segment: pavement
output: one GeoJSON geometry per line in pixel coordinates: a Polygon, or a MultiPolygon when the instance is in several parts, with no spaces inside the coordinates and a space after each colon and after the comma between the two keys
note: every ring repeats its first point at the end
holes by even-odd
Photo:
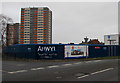
{"type": "Polygon", "coordinates": [[[118,61],[120,61],[120,59],[111,59],[109,60],[100,60],[82,61],[78,61],[80,60],[74,61],[40,61],[2,61],[2,70],[0,70],[1,73],[2,71],[2,81],[119,81],[119,76],[118,65],[118,61]]]}
{"type": "MultiPolygon", "coordinates": [[[[0,70],[2,70],[2,46],[0,46],[0,70]]],[[[2,72],[0,72],[0,83],[2,80],[2,72]]]]}

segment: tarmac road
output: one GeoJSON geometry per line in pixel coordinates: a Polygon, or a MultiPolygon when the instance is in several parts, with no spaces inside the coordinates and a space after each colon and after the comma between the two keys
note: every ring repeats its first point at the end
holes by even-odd
{"type": "MultiPolygon", "coordinates": [[[[2,70],[2,46],[0,46],[0,70],[2,70]]],[[[0,72],[0,83],[2,80],[2,72],[0,72]]]]}
{"type": "Polygon", "coordinates": [[[118,61],[120,61],[119,59],[113,59],[109,60],[101,60],[83,61],[68,61],[70,62],[62,61],[63,62],[57,61],[43,61],[37,62],[15,61],[3,61],[3,68],[0,72],[2,72],[2,80],[5,81],[119,81],[118,65],[118,61]]]}

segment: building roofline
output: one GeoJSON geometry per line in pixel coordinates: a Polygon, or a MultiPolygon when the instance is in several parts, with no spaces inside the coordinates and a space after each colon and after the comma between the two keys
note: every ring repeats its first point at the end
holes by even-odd
{"type": "MultiPolygon", "coordinates": [[[[48,7],[24,7],[27,8],[50,8],[48,7]]],[[[23,9],[25,8],[20,8],[23,9]]]]}
{"type": "Polygon", "coordinates": [[[115,33],[117,34],[111,34],[105,35],[103,36],[114,35],[120,35],[119,33],[115,33]]]}

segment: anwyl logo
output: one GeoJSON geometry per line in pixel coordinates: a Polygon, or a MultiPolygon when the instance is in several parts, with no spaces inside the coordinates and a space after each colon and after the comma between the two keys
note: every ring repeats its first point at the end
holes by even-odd
{"type": "Polygon", "coordinates": [[[39,46],[37,51],[56,51],[55,46],[54,46],[50,47],[52,46],[47,47],[43,47],[39,46]]]}

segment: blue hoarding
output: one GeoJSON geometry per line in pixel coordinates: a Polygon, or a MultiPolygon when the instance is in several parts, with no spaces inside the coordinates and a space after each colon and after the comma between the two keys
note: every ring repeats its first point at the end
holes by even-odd
{"type": "Polygon", "coordinates": [[[88,54],[89,52],[88,56],[89,55],[88,57],[90,58],[94,58],[101,57],[109,56],[109,50],[108,52],[109,48],[110,47],[103,45],[92,45],[94,46],[89,46],[88,50],[89,48],[88,54]]]}
{"type": "Polygon", "coordinates": [[[18,45],[9,46],[4,48],[3,51],[6,55],[20,58],[35,59],[57,59],[74,58],[95,58],[99,57],[114,56],[120,56],[120,45],[74,45],[58,44],[16,44],[18,45]]]}
{"type": "Polygon", "coordinates": [[[64,45],[52,44],[19,44],[17,45],[9,46],[5,48],[5,53],[9,55],[10,56],[12,56],[20,58],[26,58],[31,59],[29,58],[34,59],[45,59],[43,58],[50,59],[63,59],[64,57],[64,45]]]}

